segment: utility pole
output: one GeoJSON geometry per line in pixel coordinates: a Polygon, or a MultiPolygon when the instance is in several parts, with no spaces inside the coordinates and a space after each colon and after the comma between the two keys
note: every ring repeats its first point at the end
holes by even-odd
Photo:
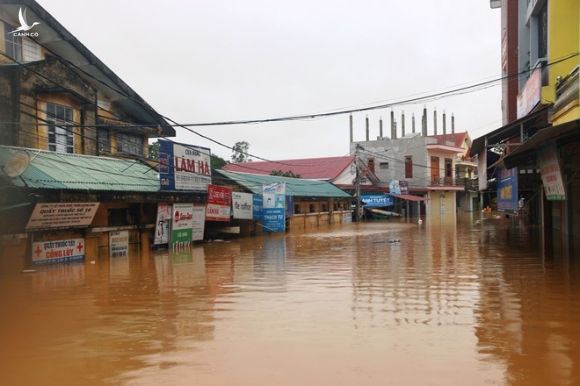
{"type": "Polygon", "coordinates": [[[359,163],[359,159],[358,152],[361,147],[357,143],[355,153],[355,160],[354,158],[356,170],[355,181],[355,194],[356,198],[355,207],[356,212],[355,216],[357,224],[361,220],[360,211],[360,180],[359,163]]]}

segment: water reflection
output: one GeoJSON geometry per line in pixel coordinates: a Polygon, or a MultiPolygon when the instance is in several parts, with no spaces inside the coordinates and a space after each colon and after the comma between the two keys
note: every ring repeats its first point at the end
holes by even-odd
{"type": "Polygon", "coordinates": [[[531,231],[515,220],[502,218],[460,218],[458,225],[381,222],[333,227],[314,233],[302,232],[204,244],[187,250],[147,252],[132,248],[128,257],[102,257],[86,263],[40,267],[35,274],[0,274],[0,309],[4,318],[0,326],[0,376],[3,384],[123,384],[132,385],[185,384],[220,385],[272,384],[283,385],[310,384],[422,384],[459,385],[474,384],[544,385],[553,384],[578,384],[580,297],[578,265],[558,259],[543,260],[531,231]]]}

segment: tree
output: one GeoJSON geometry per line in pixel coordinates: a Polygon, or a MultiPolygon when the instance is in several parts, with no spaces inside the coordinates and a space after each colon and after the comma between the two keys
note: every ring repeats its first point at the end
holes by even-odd
{"type": "Polygon", "coordinates": [[[280,176],[292,178],[300,178],[302,177],[298,174],[293,173],[291,170],[286,172],[284,172],[281,170],[274,170],[269,174],[275,176],[280,176]]]}
{"type": "Polygon", "coordinates": [[[220,169],[224,168],[222,167],[227,164],[227,161],[220,157],[216,155],[212,154],[211,157],[211,169],[213,170],[220,169]]]}
{"type": "Polygon", "coordinates": [[[148,154],[149,158],[155,160],[159,160],[159,148],[160,144],[158,141],[148,145],[148,154]]]}
{"type": "Polygon", "coordinates": [[[238,163],[243,162],[247,162],[251,161],[248,154],[249,148],[249,143],[245,141],[238,141],[240,142],[236,142],[232,148],[233,152],[231,157],[232,161],[233,162],[238,163]]]}

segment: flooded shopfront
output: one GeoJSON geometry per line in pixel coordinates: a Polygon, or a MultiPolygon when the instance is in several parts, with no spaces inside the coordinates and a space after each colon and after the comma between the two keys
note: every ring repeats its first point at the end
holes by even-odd
{"type": "Polygon", "coordinates": [[[484,219],[460,218],[458,224],[441,226],[400,222],[353,223],[306,233],[291,233],[203,244],[176,253],[130,249],[129,257],[100,257],[85,262],[36,267],[30,273],[17,264],[5,263],[10,257],[3,253],[0,275],[0,383],[8,385],[378,385],[567,385],[580,384],[580,274],[572,262],[540,256],[534,232],[510,219],[484,219]]]}

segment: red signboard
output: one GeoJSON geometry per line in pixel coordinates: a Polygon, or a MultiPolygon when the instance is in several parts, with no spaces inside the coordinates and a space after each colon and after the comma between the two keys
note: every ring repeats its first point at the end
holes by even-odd
{"type": "Polygon", "coordinates": [[[226,222],[230,221],[231,213],[232,193],[232,189],[227,187],[214,185],[209,184],[208,187],[208,200],[206,210],[206,221],[222,221],[226,222]]]}

